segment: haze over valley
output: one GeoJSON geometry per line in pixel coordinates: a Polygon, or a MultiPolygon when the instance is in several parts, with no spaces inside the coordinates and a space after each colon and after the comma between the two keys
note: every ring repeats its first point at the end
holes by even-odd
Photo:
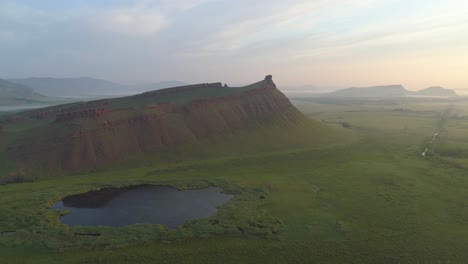
{"type": "Polygon", "coordinates": [[[468,199],[468,79],[466,73],[468,58],[468,1],[337,0],[247,1],[207,0],[122,0],[114,1],[0,0],[0,129],[0,263],[132,263],[347,263],[466,263],[468,258],[468,199]]]}

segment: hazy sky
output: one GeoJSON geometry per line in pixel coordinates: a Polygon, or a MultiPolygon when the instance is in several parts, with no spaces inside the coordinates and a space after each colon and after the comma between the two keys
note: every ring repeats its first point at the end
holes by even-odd
{"type": "Polygon", "coordinates": [[[256,81],[271,73],[279,86],[311,84],[341,87],[386,84],[403,84],[412,90],[438,84],[449,88],[468,88],[468,0],[290,0],[286,1],[264,0],[34,0],[0,0],[0,78],[37,76],[68,77],[89,76],[129,83],[170,80],[180,80],[188,82],[204,82],[221,81],[231,83],[248,83],[256,81]]]}

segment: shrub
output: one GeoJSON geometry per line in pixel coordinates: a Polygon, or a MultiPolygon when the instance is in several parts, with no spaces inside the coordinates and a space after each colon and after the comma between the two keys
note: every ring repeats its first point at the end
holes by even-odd
{"type": "Polygon", "coordinates": [[[0,178],[0,185],[4,185],[14,183],[21,183],[26,181],[26,179],[23,172],[13,172],[8,175],[4,177],[0,178]]]}
{"type": "Polygon", "coordinates": [[[342,122],[340,123],[343,128],[351,128],[351,124],[347,122],[342,122]]]}

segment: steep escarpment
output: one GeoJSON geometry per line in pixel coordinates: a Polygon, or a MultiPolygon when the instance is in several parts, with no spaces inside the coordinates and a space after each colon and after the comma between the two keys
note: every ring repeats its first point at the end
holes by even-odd
{"type": "Polygon", "coordinates": [[[155,91],[127,97],[59,106],[25,112],[4,119],[1,125],[6,126],[11,131],[16,129],[16,136],[7,144],[6,152],[9,159],[25,166],[35,166],[47,171],[61,171],[70,172],[90,169],[137,157],[166,152],[176,147],[188,146],[192,143],[204,141],[214,137],[218,138],[240,131],[250,131],[254,134],[256,129],[272,125],[284,129],[284,134],[290,128],[308,121],[275,86],[270,75],[262,81],[245,87],[231,88],[224,86],[220,83],[193,85],[155,91]],[[8,120],[15,120],[15,125],[8,125],[8,120]]]}

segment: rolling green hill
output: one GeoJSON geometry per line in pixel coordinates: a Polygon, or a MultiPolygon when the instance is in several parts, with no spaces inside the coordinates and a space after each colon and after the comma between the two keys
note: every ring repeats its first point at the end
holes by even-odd
{"type": "Polygon", "coordinates": [[[0,79],[0,105],[14,105],[23,104],[38,103],[42,103],[46,101],[46,97],[33,91],[33,89],[27,86],[10,82],[2,79],[0,79]]]}
{"type": "Polygon", "coordinates": [[[433,86],[435,87],[431,87],[420,90],[414,93],[417,95],[424,96],[433,96],[452,97],[456,97],[458,96],[455,91],[438,86],[433,86]]]}

